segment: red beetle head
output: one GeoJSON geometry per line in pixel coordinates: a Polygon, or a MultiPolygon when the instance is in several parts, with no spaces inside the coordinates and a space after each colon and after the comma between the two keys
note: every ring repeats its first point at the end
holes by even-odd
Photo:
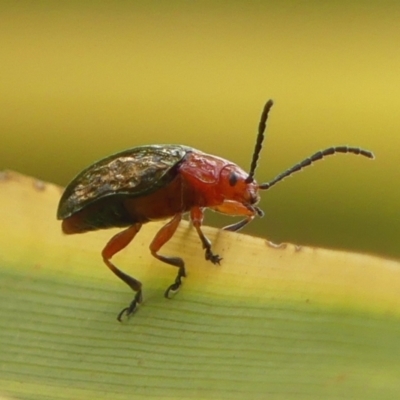
{"type": "Polygon", "coordinates": [[[221,171],[220,178],[220,182],[223,186],[221,191],[226,199],[239,202],[243,204],[252,205],[257,204],[260,199],[258,185],[254,179],[252,182],[247,182],[248,174],[236,165],[231,164],[224,167],[221,171]]]}

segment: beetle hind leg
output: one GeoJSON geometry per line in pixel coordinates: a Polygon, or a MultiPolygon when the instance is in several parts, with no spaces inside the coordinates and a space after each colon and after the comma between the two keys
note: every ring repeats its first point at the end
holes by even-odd
{"type": "Polygon", "coordinates": [[[177,257],[163,257],[158,259],[165,262],[171,265],[178,267],[178,273],[173,284],[170,285],[166,290],[164,294],[164,297],[169,299],[170,297],[170,293],[174,294],[179,291],[180,288],[182,284],[182,278],[186,277],[186,272],[184,263],[182,259],[177,257]]]}
{"type": "Polygon", "coordinates": [[[121,322],[124,315],[128,317],[135,311],[137,307],[142,301],[142,286],[141,282],[120,270],[111,262],[111,258],[118,252],[127,246],[133,239],[139,231],[141,227],[141,224],[137,223],[112,237],[105,247],[102,252],[103,260],[104,262],[113,273],[123,281],[136,293],[134,298],[128,307],[125,308],[118,314],[117,319],[121,322]]]}
{"type": "Polygon", "coordinates": [[[153,256],[159,260],[170,265],[174,266],[178,268],[178,273],[175,280],[173,284],[168,287],[164,295],[166,298],[170,298],[170,292],[174,293],[178,291],[182,284],[182,278],[186,277],[186,273],[185,266],[183,259],[178,257],[169,257],[158,254],[158,252],[165,243],[171,239],[177,228],[181,220],[182,216],[181,214],[176,214],[174,218],[161,228],[156,235],[150,245],[150,250],[153,256]]]}

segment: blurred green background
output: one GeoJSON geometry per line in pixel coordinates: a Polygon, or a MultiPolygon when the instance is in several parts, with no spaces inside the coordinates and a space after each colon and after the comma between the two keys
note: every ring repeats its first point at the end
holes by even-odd
{"type": "MultiPolygon", "coordinates": [[[[63,185],[84,167],[102,157],[123,149],[149,143],[182,143],[235,161],[245,169],[249,166],[260,112],[266,100],[273,97],[275,105],[271,112],[266,141],[257,173],[257,180],[265,181],[317,150],[331,145],[350,144],[373,150],[377,158],[374,162],[353,156],[339,156],[326,160],[265,192],[261,204],[267,216],[253,222],[245,231],[273,240],[359,251],[400,258],[399,178],[400,120],[400,3],[380,1],[307,1],[208,1],[138,1],[0,2],[0,136],[0,169],[10,169],[63,185]]],[[[213,215],[205,223],[220,225],[233,222],[228,217],[217,221],[213,215]]]]}

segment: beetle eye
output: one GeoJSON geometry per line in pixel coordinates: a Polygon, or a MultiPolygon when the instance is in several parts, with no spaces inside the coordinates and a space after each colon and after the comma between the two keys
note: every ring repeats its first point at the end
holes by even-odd
{"type": "Polygon", "coordinates": [[[238,180],[237,175],[236,176],[235,172],[231,172],[229,178],[229,182],[230,186],[235,186],[238,180]]]}

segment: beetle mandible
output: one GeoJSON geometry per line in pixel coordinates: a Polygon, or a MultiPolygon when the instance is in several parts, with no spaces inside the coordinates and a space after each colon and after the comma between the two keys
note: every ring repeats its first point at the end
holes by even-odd
{"type": "Polygon", "coordinates": [[[170,293],[178,291],[186,274],[183,258],[160,255],[159,250],[174,234],[184,213],[188,213],[205,251],[205,258],[215,264],[219,264],[222,258],[212,252],[211,243],[201,230],[205,209],[208,208],[223,214],[245,217],[241,221],[222,228],[229,231],[238,231],[257,216],[263,217],[264,213],[257,205],[260,198],[259,191],[268,189],[285,178],[318,160],[336,153],[350,153],[374,159],[373,152],[356,147],[336,146],[319,151],[278,175],[269,182],[258,184],[254,178],[256,168],[264,137],[268,115],[273,103],[270,99],[264,106],[258,128],[258,133],[249,173],[230,161],[183,145],[151,145],[132,148],[107,157],[93,164],[78,174],[66,188],[62,196],[58,207],[57,218],[62,221],[62,231],[66,234],[80,233],[101,229],[120,227],[126,229],[112,237],[102,252],[103,261],[112,272],[129,286],[135,293],[132,302],[117,315],[119,322],[125,314],[128,318],[142,301],[142,283],[118,269],[111,260],[113,256],[127,246],[137,234],[143,224],[155,220],[171,218],[157,233],[150,245],[151,254],[159,260],[178,268],[178,272],[174,282],[165,290],[165,297],[169,298],[170,293]]]}

